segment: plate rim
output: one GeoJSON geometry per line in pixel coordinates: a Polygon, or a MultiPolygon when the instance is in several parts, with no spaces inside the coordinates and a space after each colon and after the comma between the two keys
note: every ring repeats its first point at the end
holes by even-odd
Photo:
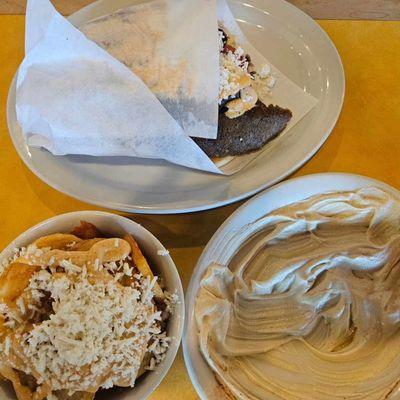
{"type": "MultiPolygon", "coordinates": [[[[188,343],[188,337],[191,332],[189,328],[195,323],[194,304],[197,292],[195,294],[196,279],[196,275],[200,274],[204,260],[212,248],[215,243],[229,226],[244,210],[264,197],[268,197],[270,193],[284,186],[289,186],[302,181],[306,181],[310,179],[331,179],[340,178],[357,180],[374,184],[382,188],[386,188],[400,199],[400,190],[383,181],[360,174],[341,172],[320,172],[297,177],[286,180],[268,188],[245,202],[226,219],[213,235],[204,248],[194,268],[188,285],[185,291],[185,321],[184,332],[182,338],[182,351],[186,369],[192,384],[199,398],[203,400],[209,400],[198,379],[193,367],[193,363],[190,354],[191,347],[188,343]]],[[[213,373],[209,367],[207,368],[213,373]]]]}
{"type": "MultiPolygon", "coordinates": [[[[29,170],[50,187],[62,193],[79,201],[87,203],[96,206],[127,213],[165,215],[176,214],[191,213],[213,209],[229,205],[248,198],[276,184],[292,174],[299,169],[313,157],[321,148],[332,132],[338,120],[343,108],[346,86],[345,73],[342,61],[339,53],[335,45],[325,30],[309,15],[297,7],[285,0],[279,0],[284,6],[289,8],[293,12],[299,14],[324,37],[325,43],[329,48],[333,55],[337,70],[340,87],[340,92],[336,95],[339,101],[337,109],[330,121],[321,137],[320,141],[301,159],[291,167],[274,178],[267,181],[251,190],[246,191],[235,196],[230,196],[223,200],[211,201],[206,204],[200,204],[193,206],[175,206],[172,208],[160,206],[162,205],[149,206],[136,204],[130,205],[117,202],[107,201],[105,202],[95,197],[85,196],[71,190],[64,188],[62,184],[54,181],[44,176],[40,171],[32,162],[31,158],[27,156],[17,144],[17,138],[12,130],[11,111],[12,105],[15,95],[16,81],[18,68],[11,82],[7,97],[7,116],[7,127],[14,147],[17,153],[29,170]]],[[[103,0],[98,0],[82,8],[67,18],[73,18],[77,14],[83,12],[103,0]]],[[[243,4],[242,0],[238,3],[243,4]]]]}

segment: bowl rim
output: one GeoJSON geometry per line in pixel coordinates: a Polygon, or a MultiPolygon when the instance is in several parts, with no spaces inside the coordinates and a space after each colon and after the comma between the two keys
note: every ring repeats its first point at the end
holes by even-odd
{"type": "MultiPolygon", "coordinates": [[[[190,281],[186,289],[185,298],[186,311],[184,333],[182,339],[182,347],[184,360],[187,371],[193,386],[201,400],[228,399],[228,396],[224,397],[217,395],[211,398],[207,396],[205,389],[205,383],[199,377],[195,370],[192,354],[193,347],[202,357],[196,340],[196,346],[190,341],[190,337],[194,336],[198,337],[198,332],[195,317],[195,301],[197,297],[200,282],[207,268],[204,264],[207,262],[207,258],[214,253],[215,243],[221,244],[219,241],[224,233],[228,231],[235,219],[242,217],[246,209],[258,203],[262,199],[268,199],[275,191],[282,196],[281,189],[297,186],[298,188],[304,185],[308,182],[315,185],[316,181],[321,181],[327,186],[339,185],[346,186],[354,185],[360,188],[366,185],[375,185],[379,188],[384,189],[388,191],[400,200],[400,190],[380,180],[358,174],[338,172],[324,172],[304,175],[283,181],[263,191],[245,202],[227,218],[214,234],[208,242],[200,256],[193,270],[190,281]]],[[[317,193],[325,193],[330,191],[353,190],[356,189],[344,189],[338,186],[336,189],[321,189],[317,187],[317,193]]],[[[296,202],[301,201],[314,194],[311,194],[301,199],[288,201],[287,205],[296,202]]],[[[207,386],[214,386],[214,382],[207,381],[207,386]]],[[[278,208],[273,205],[268,213],[278,208]]],[[[215,376],[211,368],[207,365],[208,370],[215,376]]],[[[258,218],[251,217],[253,221],[258,218]]]]}
{"type": "Polygon", "coordinates": [[[165,359],[149,374],[140,379],[139,383],[121,396],[121,400],[129,400],[144,399],[148,397],[161,383],[173,364],[180,346],[184,330],[185,314],[185,298],[180,275],[174,262],[168,251],[158,239],[147,229],[140,224],[128,218],[115,213],[100,211],[88,211],[75,211],[56,215],[40,222],[29,228],[21,233],[4,248],[0,252],[0,262],[9,257],[14,249],[29,244],[32,240],[36,232],[40,231],[40,236],[57,232],[52,227],[58,222],[68,223],[72,219],[89,221],[95,217],[104,218],[107,224],[112,225],[119,221],[126,227],[132,226],[139,232],[142,237],[152,242],[156,247],[155,259],[162,257],[164,263],[163,268],[167,267],[173,278],[165,281],[171,281],[172,287],[179,298],[179,302],[176,311],[171,319],[174,334],[165,359]],[[162,256],[157,253],[158,249],[162,251],[162,256]]]}

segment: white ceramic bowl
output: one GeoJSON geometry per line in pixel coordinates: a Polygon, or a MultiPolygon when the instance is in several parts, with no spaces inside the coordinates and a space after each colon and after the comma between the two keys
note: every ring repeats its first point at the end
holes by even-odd
{"type": "Polygon", "coordinates": [[[244,204],[233,214],[229,217],[214,235],[207,245],[201,256],[193,273],[186,295],[186,306],[187,310],[185,332],[183,338],[183,349],[186,366],[194,387],[201,399],[218,400],[228,399],[217,382],[213,373],[200,353],[197,327],[194,314],[194,306],[200,282],[209,265],[214,262],[223,265],[227,262],[243,243],[237,243],[237,249],[231,248],[228,255],[224,245],[238,230],[276,209],[305,199],[311,196],[332,191],[349,191],[369,186],[373,186],[387,190],[400,199],[399,191],[383,183],[373,179],[356,175],[337,173],[324,173],[305,176],[289,180],[275,186],[261,193],[244,204]]]}
{"type": "MultiPolygon", "coordinates": [[[[18,237],[6,248],[0,254],[0,261],[10,256],[13,249],[30,243],[42,236],[57,232],[68,232],[82,220],[90,222],[97,226],[100,230],[110,235],[121,237],[127,232],[133,235],[158,276],[161,276],[167,289],[172,292],[176,292],[179,297],[180,301],[168,325],[168,335],[174,338],[165,358],[155,369],[139,379],[135,388],[112,393],[112,400],[135,400],[147,398],[158,386],[170,368],[175,358],[182,336],[184,321],[184,297],[180,278],[172,258],[168,255],[158,255],[159,250],[165,252],[163,245],[147,230],[135,222],[121,216],[109,213],[93,211],[82,211],[60,215],[44,221],[29,229],[18,237]]],[[[16,397],[10,385],[1,381],[0,386],[0,400],[15,400],[16,397]]],[[[103,398],[111,398],[105,391],[103,398]]]]}

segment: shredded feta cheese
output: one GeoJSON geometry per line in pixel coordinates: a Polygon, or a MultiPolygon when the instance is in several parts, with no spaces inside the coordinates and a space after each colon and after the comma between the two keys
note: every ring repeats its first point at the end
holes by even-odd
{"type": "Polygon", "coordinates": [[[267,78],[266,83],[268,87],[268,88],[272,89],[275,86],[276,82],[276,78],[272,75],[267,78]]]}
{"type": "Polygon", "coordinates": [[[271,67],[267,64],[263,64],[265,65],[262,65],[258,72],[258,76],[259,75],[261,79],[264,79],[268,77],[268,76],[271,72],[271,67]]]}
{"type": "Polygon", "coordinates": [[[23,315],[24,313],[25,315],[26,311],[25,303],[22,297],[19,297],[16,302],[16,304],[23,315]]]}
{"type": "MultiPolygon", "coordinates": [[[[133,386],[144,354],[150,352],[152,357],[147,368],[152,370],[164,359],[171,340],[161,328],[162,312],[157,310],[153,301],[153,291],[157,278],[151,279],[140,274],[134,274],[134,270],[128,262],[123,260],[103,265],[113,276],[106,278],[102,275],[88,271],[86,267],[78,267],[69,260],[62,260],[59,265],[64,271],[48,269],[44,266],[32,276],[23,296],[17,297],[15,310],[10,308],[5,304],[0,303],[0,314],[5,320],[3,325],[16,331],[15,336],[19,343],[18,357],[22,357],[23,363],[33,367],[38,384],[47,383],[54,390],[67,390],[69,394],[98,387],[109,388],[115,385],[133,386]],[[29,326],[28,330],[23,329],[29,318],[44,315],[43,321],[29,326]],[[132,286],[123,286],[118,282],[124,275],[132,277],[132,286]],[[47,296],[51,302],[52,312],[43,308],[43,301],[47,302],[47,296]]],[[[23,255],[34,257],[42,254],[48,249],[38,249],[34,244],[22,249],[15,249],[8,263],[23,255]]],[[[13,351],[10,335],[6,337],[0,345],[0,352],[8,356],[13,351]]],[[[166,296],[165,302],[167,312],[172,313],[175,296],[165,292],[166,296]]],[[[103,268],[99,260],[95,260],[93,269],[97,271],[103,268]]],[[[47,396],[49,400],[56,400],[55,394],[47,396]]],[[[169,251],[162,251],[162,255],[166,255],[169,251]]],[[[55,260],[50,260],[49,264],[53,264],[55,260]]]]}
{"type": "Polygon", "coordinates": [[[4,351],[7,356],[10,354],[11,342],[10,337],[7,336],[5,340],[4,351]]]}
{"type": "Polygon", "coordinates": [[[60,266],[65,269],[66,272],[72,274],[78,274],[82,272],[82,268],[73,264],[71,261],[72,260],[63,260],[60,262],[60,266]]]}
{"type": "Polygon", "coordinates": [[[180,304],[179,295],[178,297],[176,290],[175,293],[171,293],[167,291],[164,291],[165,297],[166,311],[170,313],[171,314],[173,314],[176,306],[178,304],[180,304]]]}
{"type": "Polygon", "coordinates": [[[128,263],[126,261],[123,265],[123,271],[126,276],[131,277],[132,275],[132,269],[128,263]]]}
{"type": "Polygon", "coordinates": [[[54,311],[49,320],[34,326],[30,332],[25,334],[21,343],[25,355],[33,364],[44,381],[49,382],[54,390],[64,389],[87,390],[96,378],[103,377],[108,379],[101,386],[110,387],[122,380],[133,386],[141,361],[141,357],[153,335],[160,335],[160,330],[157,325],[161,313],[154,311],[152,289],[154,281],[143,277],[140,283],[140,290],[128,287],[122,287],[112,280],[106,283],[100,282],[92,284],[84,277],[73,278],[66,275],[54,279],[50,273],[41,270],[36,279],[32,280],[32,288],[51,293],[54,311]],[[83,378],[77,383],[76,373],[83,378]],[[112,371],[112,378],[108,377],[112,371]]]}

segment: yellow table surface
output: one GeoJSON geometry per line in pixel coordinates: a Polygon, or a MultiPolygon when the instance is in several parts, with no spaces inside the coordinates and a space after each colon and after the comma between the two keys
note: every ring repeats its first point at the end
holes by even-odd
{"type": "MultiPolygon", "coordinates": [[[[381,180],[400,189],[400,27],[400,22],[354,21],[318,21],[335,43],[344,63],[346,78],[346,96],[343,111],[335,129],[321,150],[302,168],[294,176],[320,172],[347,172],[365,175],[381,180]]],[[[21,232],[42,220],[58,214],[71,211],[97,208],[70,198],[50,188],[29,171],[18,157],[9,138],[6,122],[6,98],[11,79],[23,57],[24,17],[2,15],[0,19],[0,181],[0,249],[4,247],[21,232]]],[[[193,268],[204,246],[221,223],[238,207],[241,203],[201,213],[172,216],[130,216],[150,230],[169,248],[186,288],[193,268]]],[[[193,399],[197,397],[187,375],[181,352],[169,373],[150,399],[193,399]]]]}

